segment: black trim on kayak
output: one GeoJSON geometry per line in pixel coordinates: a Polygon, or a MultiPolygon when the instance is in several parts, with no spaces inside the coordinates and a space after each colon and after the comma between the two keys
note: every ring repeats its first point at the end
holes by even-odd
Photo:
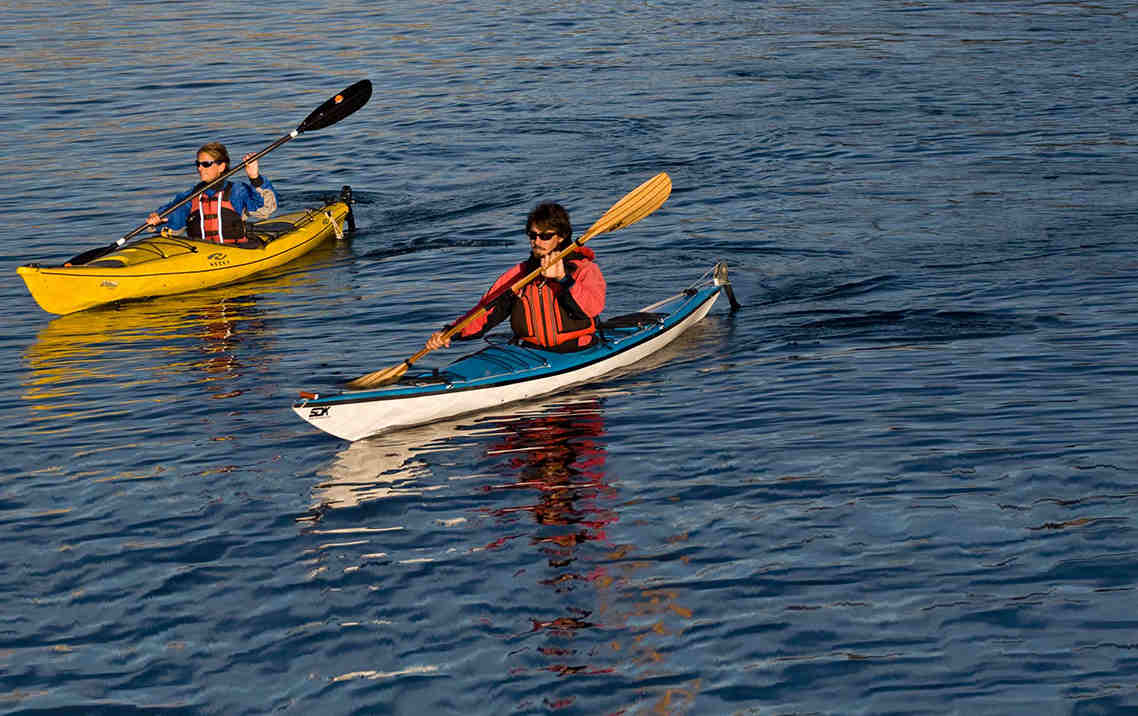
{"type": "MultiPolygon", "coordinates": [[[[137,250],[141,252],[154,254],[157,260],[169,258],[174,255],[166,252],[162,247],[164,242],[168,245],[183,249],[188,253],[197,253],[199,248],[193,244],[195,240],[184,237],[157,235],[123,247],[137,250]]],[[[95,268],[124,268],[125,264],[121,261],[114,258],[102,258],[80,265],[95,268]]]]}
{"type": "Polygon", "coordinates": [[[281,237],[298,229],[297,225],[291,222],[283,221],[265,221],[267,222],[249,223],[246,226],[246,232],[247,236],[255,236],[267,242],[281,237]]]}
{"type": "MultiPolygon", "coordinates": [[[[394,400],[404,400],[409,398],[448,395],[471,391],[494,389],[531,381],[537,378],[545,378],[573,372],[612,358],[676,329],[689,317],[701,309],[704,305],[718,297],[721,287],[717,286],[715,291],[709,291],[705,299],[689,309],[674,323],[640,340],[587,362],[579,363],[564,369],[535,376],[531,375],[496,383],[462,387],[449,383],[451,387],[446,390],[423,394],[402,393],[375,395],[365,391],[353,393],[339,393],[314,399],[302,399],[293,403],[294,408],[318,406],[334,406],[358,403],[394,400]]],[[[434,383],[433,379],[425,382],[434,383]]]]}
{"type": "Polygon", "coordinates": [[[606,329],[612,329],[634,327],[638,328],[656,324],[663,323],[668,314],[663,313],[643,312],[637,312],[618,316],[598,322],[598,327],[602,332],[606,329]]]}

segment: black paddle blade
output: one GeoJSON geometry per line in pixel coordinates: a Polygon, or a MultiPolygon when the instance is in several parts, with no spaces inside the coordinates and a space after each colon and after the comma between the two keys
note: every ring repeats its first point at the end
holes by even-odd
{"type": "Polygon", "coordinates": [[[103,247],[88,250],[79,254],[64,263],[65,266],[76,266],[83,265],[109,254],[120,248],[124,242],[120,241],[103,247]]]}
{"type": "Polygon", "coordinates": [[[315,131],[329,126],[338,122],[356,111],[368,102],[372,94],[372,85],[370,80],[364,79],[353,84],[326,101],[310,113],[297,128],[297,132],[315,131]]]}

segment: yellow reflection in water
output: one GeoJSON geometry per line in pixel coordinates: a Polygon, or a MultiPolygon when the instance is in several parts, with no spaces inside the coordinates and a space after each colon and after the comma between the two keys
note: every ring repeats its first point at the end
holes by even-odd
{"type": "MultiPolygon", "coordinates": [[[[195,373],[207,384],[238,377],[243,371],[270,359],[255,349],[238,350],[239,345],[254,338],[265,338],[269,331],[265,309],[272,294],[289,293],[316,280],[302,270],[328,252],[324,250],[295,262],[280,274],[198,292],[109,306],[57,317],[44,327],[23,354],[28,371],[24,380],[24,396],[33,411],[55,413],[53,420],[70,411],[123,410],[141,399],[131,397],[131,389],[147,384],[168,381],[172,375],[195,373]],[[92,405],[91,392],[95,387],[116,389],[113,405],[92,405]]],[[[209,394],[214,398],[233,397],[241,392],[218,387],[209,394]]]]}

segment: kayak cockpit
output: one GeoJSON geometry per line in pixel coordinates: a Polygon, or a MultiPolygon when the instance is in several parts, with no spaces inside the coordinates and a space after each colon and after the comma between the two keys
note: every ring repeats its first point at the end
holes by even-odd
{"type": "MultiPolygon", "coordinates": [[[[416,386],[467,384],[472,381],[504,378],[548,371],[556,367],[570,367],[589,355],[588,351],[563,353],[546,351],[510,340],[507,344],[493,343],[472,354],[462,357],[442,369],[411,372],[400,377],[396,384],[401,387],[416,386]]],[[[597,345],[613,346],[646,329],[651,329],[664,323],[669,314],[657,312],[636,312],[607,319],[598,324],[597,345]]]]}

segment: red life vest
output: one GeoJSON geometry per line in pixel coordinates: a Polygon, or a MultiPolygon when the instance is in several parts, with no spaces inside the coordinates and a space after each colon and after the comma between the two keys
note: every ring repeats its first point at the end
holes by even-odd
{"type": "Polygon", "coordinates": [[[567,289],[561,283],[540,278],[524,286],[520,300],[515,301],[511,315],[511,326],[518,340],[544,348],[562,347],[572,349],[589,345],[596,330],[596,320],[590,317],[578,318],[569,315],[557,299],[558,295],[567,289]]]}
{"type": "Polygon", "coordinates": [[[595,256],[590,248],[577,246],[577,259],[565,259],[565,265],[570,284],[538,278],[521,289],[521,297],[516,296],[508,288],[519,279],[533,271],[539,264],[532,256],[501,275],[483,297],[479,305],[468,314],[470,318],[458,335],[464,339],[478,338],[509,316],[515,340],[558,352],[570,352],[592,344],[596,330],[596,317],[603,310],[606,290],[604,279],[593,260],[595,256]]]}
{"type": "Polygon", "coordinates": [[[245,237],[245,225],[243,219],[230,202],[230,185],[228,184],[213,197],[206,197],[204,193],[194,197],[186,226],[188,237],[224,244],[233,244],[245,237]]]}

